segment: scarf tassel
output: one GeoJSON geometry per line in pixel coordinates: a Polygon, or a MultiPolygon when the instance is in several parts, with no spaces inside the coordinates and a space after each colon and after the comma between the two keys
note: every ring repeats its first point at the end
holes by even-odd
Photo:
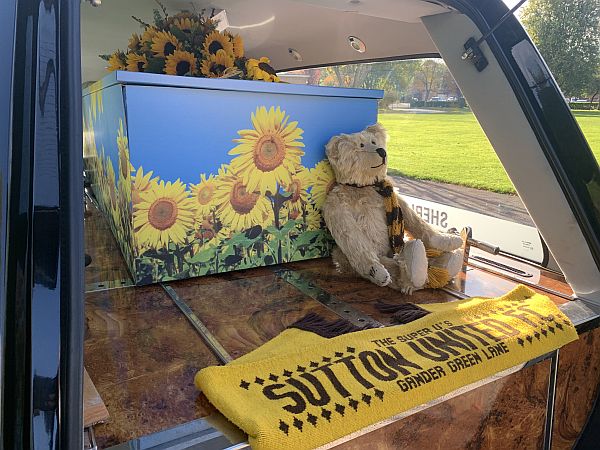
{"type": "Polygon", "coordinates": [[[287,327],[288,328],[295,328],[317,334],[322,337],[327,338],[331,338],[345,334],[372,328],[372,326],[368,325],[361,327],[353,325],[352,323],[344,319],[329,321],[316,313],[310,313],[287,327]]]}

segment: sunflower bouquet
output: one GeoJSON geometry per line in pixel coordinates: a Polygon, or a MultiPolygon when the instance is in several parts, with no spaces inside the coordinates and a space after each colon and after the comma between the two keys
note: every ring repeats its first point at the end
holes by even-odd
{"type": "Polygon", "coordinates": [[[168,14],[166,8],[157,0],[160,9],[154,9],[154,23],[150,24],[133,17],[143,28],[142,34],[132,33],[126,51],[118,50],[109,55],[99,55],[108,62],[107,71],[120,70],[186,76],[216,78],[233,78],[276,82],[280,81],[268,58],[262,57],[258,59],[248,58],[244,56],[244,44],[242,38],[238,35],[217,29],[218,22],[212,18],[205,16],[203,12],[182,11],[172,16],[168,14]]]}

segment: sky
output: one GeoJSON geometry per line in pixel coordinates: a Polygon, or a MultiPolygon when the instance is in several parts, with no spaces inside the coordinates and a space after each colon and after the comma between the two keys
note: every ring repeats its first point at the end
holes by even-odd
{"type": "MultiPolygon", "coordinates": [[[[520,0],[503,0],[506,5],[510,8],[511,8],[516,5],[519,1],[520,0]]],[[[522,9],[527,3],[526,1],[517,11],[517,13],[522,10],[522,9]]]]}

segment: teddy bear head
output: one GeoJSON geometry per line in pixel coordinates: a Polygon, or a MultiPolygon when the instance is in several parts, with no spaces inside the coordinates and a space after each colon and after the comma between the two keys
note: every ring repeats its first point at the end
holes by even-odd
{"type": "Polygon", "coordinates": [[[381,124],[377,123],[360,132],[352,134],[343,134],[332,137],[326,146],[326,154],[334,172],[338,183],[349,184],[355,184],[360,186],[372,184],[385,178],[387,170],[387,143],[388,137],[387,133],[381,124]]]}

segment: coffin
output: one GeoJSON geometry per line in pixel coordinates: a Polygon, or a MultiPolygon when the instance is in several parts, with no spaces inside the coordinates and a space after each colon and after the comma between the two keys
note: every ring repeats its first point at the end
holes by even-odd
{"type": "Polygon", "coordinates": [[[333,175],[324,155],[325,144],[333,135],[360,131],[377,120],[377,105],[383,91],[282,84],[239,80],[194,78],[116,71],[83,91],[84,161],[95,196],[119,244],[135,283],[139,285],[327,256],[332,243],[319,212],[326,194],[333,184],[333,175]]]}

